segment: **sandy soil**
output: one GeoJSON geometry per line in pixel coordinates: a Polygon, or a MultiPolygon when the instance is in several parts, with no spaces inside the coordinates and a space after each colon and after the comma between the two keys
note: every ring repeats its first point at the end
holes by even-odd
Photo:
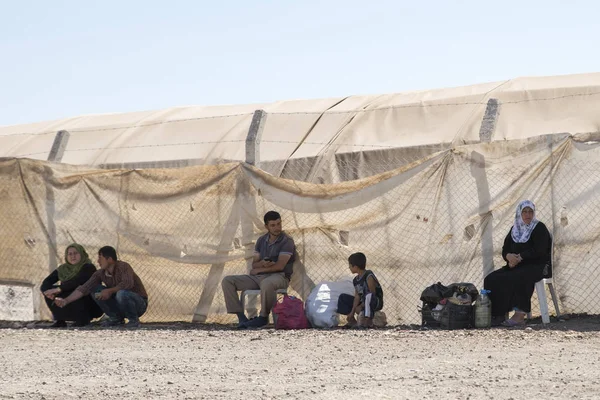
{"type": "Polygon", "coordinates": [[[42,329],[39,324],[31,324],[26,328],[17,323],[2,323],[0,332],[0,399],[113,399],[254,399],[284,398],[299,399],[368,398],[411,399],[600,399],[600,317],[587,317],[552,323],[546,327],[536,324],[523,329],[498,328],[489,330],[429,331],[402,327],[363,331],[351,330],[328,330],[280,331],[272,329],[237,331],[223,327],[197,326],[188,324],[148,325],[137,331],[105,330],[96,327],[85,329],[42,329]]]}

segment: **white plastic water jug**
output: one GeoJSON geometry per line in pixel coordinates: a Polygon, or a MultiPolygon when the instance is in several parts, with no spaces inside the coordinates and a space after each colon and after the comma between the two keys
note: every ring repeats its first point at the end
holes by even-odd
{"type": "Polygon", "coordinates": [[[476,328],[491,328],[491,301],[488,295],[491,292],[488,290],[482,289],[475,303],[474,310],[475,319],[474,324],[476,328]]]}

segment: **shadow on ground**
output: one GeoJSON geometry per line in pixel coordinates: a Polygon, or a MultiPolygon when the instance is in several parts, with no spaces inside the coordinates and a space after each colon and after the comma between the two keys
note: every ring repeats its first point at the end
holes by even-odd
{"type": "MultiPolygon", "coordinates": [[[[539,317],[528,321],[524,327],[508,328],[503,327],[493,328],[491,329],[508,330],[528,329],[550,331],[554,330],[559,331],[565,331],[588,332],[600,331],[600,315],[575,314],[561,316],[560,320],[551,316],[551,324],[544,325],[539,317]]],[[[151,330],[216,331],[229,331],[237,329],[235,325],[210,324],[182,322],[152,322],[144,323],[140,329],[151,330]]],[[[0,321],[0,329],[55,329],[50,327],[51,322],[47,321],[0,321]]],[[[391,325],[384,328],[377,328],[377,330],[425,330],[419,325],[391,325]]],[[[100,326],[100,321],[95,321],[86,327],[78,327],[56,328],[64,330],[96,330],[107,329],[100,326]]],[[[273,329],[273,325],[270,325],[264,329],[273,329]]],[[[332,330],[342,330],[341,326],[332,330]]],[[[426,330],[435,331],[438,329],[427,329],[426,330]]],[[[107,328],[110,329],[125,329],[123,328],[107,328]]]]}

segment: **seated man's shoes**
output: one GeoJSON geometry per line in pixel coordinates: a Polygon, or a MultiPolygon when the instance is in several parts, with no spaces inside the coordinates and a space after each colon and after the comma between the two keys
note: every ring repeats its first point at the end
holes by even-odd
{"type": "Polygon", "coordinates": [[[245,325],[249,320],[245,315],[244,313],[238,313],[238,322],[237,329],[246,329],[246,327],[245,325]]]}
{"type": "Polygon", "coordinates": [[[241,323],[238,327],[238,329],[250,329],[259,328],[267,325],[269,321],[268,322],[268,317],[266,317],[258,316],[244,323],[241,323]]]}

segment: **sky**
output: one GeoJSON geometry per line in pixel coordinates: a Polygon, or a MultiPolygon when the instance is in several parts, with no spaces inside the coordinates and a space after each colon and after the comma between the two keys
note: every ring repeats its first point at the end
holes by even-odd
{"type": "Polygon", "coordinates": [[[600,54],[598,50],[600,1],[518,1],[392,1],[316,0],[244,1],[240,0],[202,1],[173,0],[169,1],[22,1],[0,2],[0,126],[66,118],[80,115],[151,110],[177,106],[261,103],[274,101],[388,93],[458,86],[529,76],[559,75],[600,71],[600,54]]]}

